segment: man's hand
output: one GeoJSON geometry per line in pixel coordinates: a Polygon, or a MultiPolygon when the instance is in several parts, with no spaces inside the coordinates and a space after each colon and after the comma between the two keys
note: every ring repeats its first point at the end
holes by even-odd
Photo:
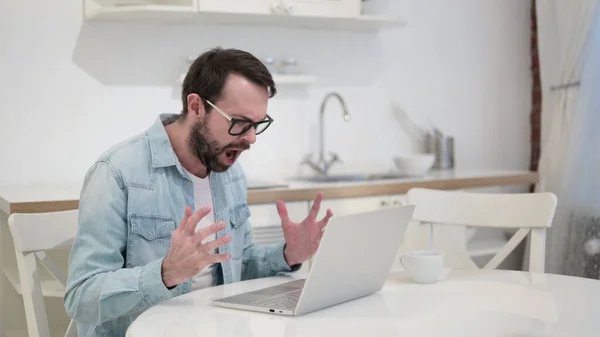
{"type": "Polygon", "coordinates": [[[197,223],[212,210],[210,207],[203,207],[192,215],[191,209],[186,207],[183,220],[173,233],[169,252],[163,261],[161,273],[163,282],[167,288],[171,288],[193,277],[209,265],[215,263],[224,262],[232,257],[228,254],[212,254],[211,252],[230,241],[231,237],[227,235],[213,241],[202,243],[205,238],[225,228],[223,221],[201,229],[197,233],[195,230],[197,223]]]}
{"type": "Polygon", "coordinates": [[[291,266],[301,263],[309,259],[317,251],[323,234],[323,230],[327,224],[329,220],[333,215],[332,211],[328,209],[326,215],[322,220],[318,221],[316,219],[320,209],[321,202],[323,197],[319,192],[308,216],[300,223],[293,222],[289,219],[287,210],[285,204],[281,200],[276,203],[277,208],[282,224],[283,233],[286,241],[286,246],[284,252],[284,256],[287,263],[291,266]]]}

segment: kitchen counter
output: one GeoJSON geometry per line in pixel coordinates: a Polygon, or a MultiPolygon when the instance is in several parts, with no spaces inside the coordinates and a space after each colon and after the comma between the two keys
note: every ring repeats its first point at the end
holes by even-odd
{"type": "Polygon", "coordinates": [[[249,191],[248,198],[249,204],[267,203],[274,202],[279,199],[286,201],[294,201],[313,200],[317,192],[323,192],[325,199],[375,196],[380,195],[403,194],[412,188],[417,187],[448,190],[484,187],[533,184],[537,182],[538,176],[536,172],[522,171],[487,170],[458,170],[456,171],[431,171],[428,175],[421,177],[411,177],[353,182],[315,183],[300,181],[286,182],[290,185],[285,188],[278,188],[249,191]]]}
{"type": "MultiPolygon", "coordinates": [[[[521,171],[491,170],[458,170],[454,171],[432,171],[427,176],[419,177],[373,180],[352,182],[319,183],[300,181],[285,181],[288,186],[262,189],[249,189],[248,194],[248,204],[272,203],[280,199],[286,201],[296,201],[313,200],[317,192],[323,192],[325,199],[359,197],[398,194],[406,193],[411,188],[418,187],[447,190],[486,187],[536,184],[538,177],[537,172],[521,171]]],[[[25,213],[38,212],[46,212],[77,209],[81,183],[70,184],[38,185],[13,185],[0,187],[0,211],[9,214],[19,212],[25,213]]]]}

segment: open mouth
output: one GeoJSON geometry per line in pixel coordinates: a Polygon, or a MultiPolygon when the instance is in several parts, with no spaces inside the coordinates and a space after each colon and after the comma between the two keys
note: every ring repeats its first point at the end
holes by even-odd
{"type": "Polygon", "coordinates": [[[225,151],[225,155],[229,165],[233,164],[238,157],[241,152],[240,150],[236,150],[233,149],[225,151]]]}

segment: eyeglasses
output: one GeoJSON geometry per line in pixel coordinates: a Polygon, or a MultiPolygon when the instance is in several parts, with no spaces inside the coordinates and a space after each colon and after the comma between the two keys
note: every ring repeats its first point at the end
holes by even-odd
{"type": "Polygon", "coordinates": [[[254,126],[256,136],[265,131],[270,125],[274,120],[268,115],[266,115],[265,119],[258,122],[253,122],[247,119],[233,118],[219,108],[211,102],[207,100],[204,100],[212,107],[231,122],[231,124],[228,131],[230,135],[234,136],[238,136],[243,134],[250,130],[254,126]]]}

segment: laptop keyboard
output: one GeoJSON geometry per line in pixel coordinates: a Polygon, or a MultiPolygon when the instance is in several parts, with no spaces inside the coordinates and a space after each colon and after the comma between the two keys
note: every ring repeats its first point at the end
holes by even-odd
{"type": "Polygon", "coordinates": [[[271,308],[273,309],[288,310],[294,310],[298,302],[301,293],[301,289],[294,291],[290,292],[264,299],[252,302],[252,305],[271,308]]]}

